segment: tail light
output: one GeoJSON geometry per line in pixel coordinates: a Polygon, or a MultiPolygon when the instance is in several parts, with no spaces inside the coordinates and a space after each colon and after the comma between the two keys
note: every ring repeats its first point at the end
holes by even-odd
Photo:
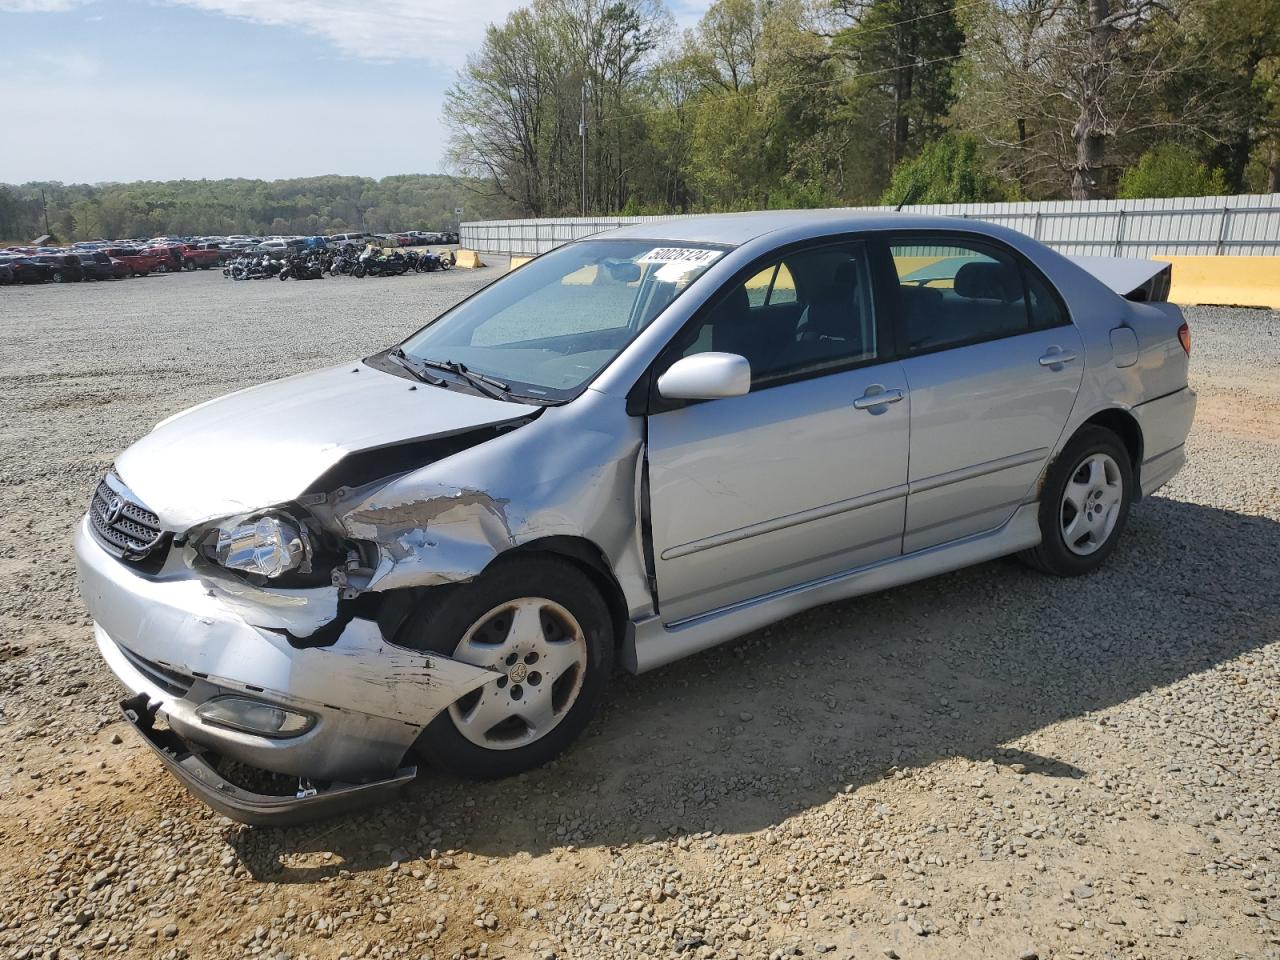
{"type": "Polygon", "coordinates": [[[1189,357],[1191,353],[1191,336],[1188,324],[1184,322],[1179,328],[1177,333],[1179,341],[1187,356],[1189,357]]]}

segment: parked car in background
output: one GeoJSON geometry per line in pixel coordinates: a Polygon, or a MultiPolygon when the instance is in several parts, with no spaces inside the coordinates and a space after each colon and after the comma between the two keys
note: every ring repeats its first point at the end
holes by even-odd
{"type": "Polygon", "coordinates": [[[132,276],[145,276],[157,268],[163,260],[163,255],[157,252],[144,250],[134,247],[110,247],[105,251],[109,256],[125,264],[132,276]]]}
{"type": "Polygon", "coordinates": [[[348,244],[360,247],[364,246],[369,240],[372,235],[365,232],[350,232],[332,235],[328,238],[329,242],[339,248],[348,244]]]}
{"type": "Polygon", "coordinates": [[[85,279],[100,280],[108,280],[117,278],[110,256],[105,253],[84,251],[78,254],[85,279]]]}
{"type": "Polygon", "coordinates": [[[29,284],[43,283],[50,280],[52,271],[49,265],[30,257],[11,257],[3,261],[11,270],[14,283],[29,284]]]}
{"type": "Polygon", "coordinates": [[[222,257],[220,245],[216,243],[187,243],[182,248],[185,268],[193,270],[198,269],[207,270],[221,265],[222,257]]]}
{"type": "Polygon", "coordinates": [[[48,278],[52,283],[82,281],[86,276],[85,271],[78,256],[72,254],[61,253],[57,254],[41,254],[33,258],[37,263],[41,263],[48,267],[48,278]]]}
{"type": "Polygon", "coordinates": [[[287,257],[295,255],[306,247],[306,241],[299,239],[266,239],[253,248],[254,253],[264,253],[273,260],[283,260],[287,257]]]}
{"type": "Polygon", "coordinates": [[[0,284],[8,285],[16,282],[13,269],[9,264],[8,260],[4,258],[0,258],[0,284]]]}
{"type": "Polygon", "coordinates": [[[183,245],[163,242],[161,243],[151,243],[142,249],[144,253],[157,258],[156,270],[162,272],[180,272],[186,267],[186,261],[183,245]]]}
{"type": "Polygon", "coordinates": [[[282,259],[289,254],[292,248],[290,242],[282,239],[268,239],[263,241],[254,248],[253,252],[260,254],[264,254],[274,259],[282,259]]]}

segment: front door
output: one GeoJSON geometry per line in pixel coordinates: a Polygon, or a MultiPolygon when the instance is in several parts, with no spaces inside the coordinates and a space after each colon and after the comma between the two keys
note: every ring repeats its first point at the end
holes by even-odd
{"type": "Polygon", "coordinates": [[[896,336],[912,401],[909,484],[904,551],[908,553],[999,527],[1033,494],[1034,486],[1069,417],[1082,379],[1083,343],[1060,300],[1040,275],[1005,248],[984,241],[898,237],[890,244],[899,286],[896,336]]]}
{"type": "Polygon", "coordinates": [[[745,282],[734,282],[693,321],[672,346],[659,369],[682,356],[709,350],[742,354],[752,363],[752,389],[746,396],[678,404],[649,414],[648,461],[651,521],[660,608],[665,623],[677,622],[827,575],[898,555],[904,526],[910,404],[902,367],[896,360],[882,361],[867,258],[861,243],[817,244],[769,264],[745,282]]]}

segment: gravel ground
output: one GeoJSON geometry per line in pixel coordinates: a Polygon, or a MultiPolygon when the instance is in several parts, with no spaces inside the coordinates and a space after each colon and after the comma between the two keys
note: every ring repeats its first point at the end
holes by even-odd
{"type": "Polygon", "coordinates": [[[1004,560],[887,593],[821,608],[651,675],[617,678],[609,707],[564,760],[510,781],[475,786],[427,771],[398,801],[356,817],[285,831],[246,828],[217,817],[179,789],[116,717],[117,685],[99,664],[74,585],[69,532],[114,453],[171,412],[239,387],[372,351],[499,273],[490,269],[379,280],[233,284],[213,274],[160,276],[117,283],[0,289],[0,953],[13,957],[192,957],[635,958],[1280,957],[1280,315],[1264,311],[1191,309],[1194,378],[1202,402],[1185,471],[1164,492],[1135,508],[1125,540],[1104,572],[1075,581],[1048,580],[1004,560]]]}

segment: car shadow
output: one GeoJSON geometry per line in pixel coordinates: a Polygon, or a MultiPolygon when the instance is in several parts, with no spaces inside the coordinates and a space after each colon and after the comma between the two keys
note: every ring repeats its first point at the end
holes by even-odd
{"type": "Polygon", "coordinates": [[[1043,577],[1009,558],[878,594],[821,607],[642,677],[617,676],[608,707],[563,759],[505,782],[466,783],[427,770],[396,801],[347,819],[285,829],[228,829],[228,839],[251,874],[268,881],[305,883],[452,850],[488,857],[543,853],[566,845],[609,848],[661,836],[674,837],[708,831],[744,833],[775,825],[844,791],[952,756],[995,761],[1031,776],[1078,778],[1090,773],[1071,761],[1004,745],[1062,720],[1092,714],[1275,641],[1280,621],[1280,522],[1156,496],[1134,508],[1126,535],[1103,571],[1073,580],[1043,577]]]}

